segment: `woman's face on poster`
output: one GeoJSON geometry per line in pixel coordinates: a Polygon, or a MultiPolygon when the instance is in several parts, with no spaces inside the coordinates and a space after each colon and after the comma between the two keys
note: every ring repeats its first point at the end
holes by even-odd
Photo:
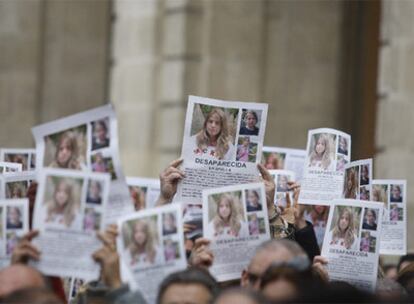
{"type": "Polygon", "coordinates": [[[226,220],[230,217],[231,213],[231,209],[230,204],[226,199],[222,199],[219,204],[219,215],[222,219],[226,220]]]}
{"type": "Polygon", "coordinates": [[[220,134],[221,128],[221,120],[218,114],[216,113],[215,113],[208,118],[206,126],[207,132],[209,136],[216,137],[220,134]]]}
{"type": "Polygon", "coordinates": [[[319,155],[321,155],[325,152],[326,146],[325,142],[324,141],[321,137],[319,137],[316,144],[315,148],[315,152],[319,155]]]}
{"type": "Polygon", "coordinates": [[[368,173],[368,168],[367,166],[363,166],[362,169],[362,177],[366,179],[367,179],[369,174],[368,173]]]}
{"type": "Polygon", "coordinates": [[[95,126],[95,137],[99,139],[100,141],[104,141],[106,139],[107,133],[106,129],[103,125],[103,122],[97,122],[95,126]]]}
{"type": "Polygon", "coordinates": [[[60,143],[58,148],[57,161],[61,166],[66,166],[72,156],[72,149],[70,144],[70,140],[68,138],[64,138],[60,143]]]}
{"type": "Polygon", "coordinates": [[[63,183],[60,183],[57,187],[57,189],[55,195],[55,200],[56,202],[58,207],[64,207],[68,201],[69,198],[67,186],[63,183]]]}
{"type": "Polygon", "coordinates": [[[250,113],[249,112],[246,116],[245,120],[247,128],[252,129],[254,129],[255,125],[256,125],[257,121],[254,115],[250,113]]]}
{"type": "Polygon", "coordinates": [[[247,196],[248,201],[253,205],[258,205],[258,198],[253,191],[248,191],[247,196]]]}
{"type": "Polygon", "coordinates": [[[394,199],[400,199],[401,197],[401,192],[399,187],[395,186],[394,186],[392,190],[392,195],[394,199]]]}
{"type": "Polygon", "coordinates": [[[368,210],[365,217],[367,223],[372,225],[373,224],[375,223],[375,217],[373,213],[373,211],[369,210],[368,210]]]}
{"type": "Polygon", "coordinates": [[[349,214],[346,212],[342,214],[340,218],[339,225],[340,230],[344,231],[345,230],[348,228],[350,220],[349,218],[349,214]]]}
{"type": "Polygon", "coordinates": [[[341,150],[346,151],[347,149],[347,143],[345,138],[344,137],[340,137],[339,145],[341,149],[341,150]]]}
{"type": "Polygon", "coordinates": [[[137,244],[141,246],[142,245],[144,245],[147,240],[147,235],[146,231],[145,226],[144,224],[137,222],[134,228],[134,239],[137,244]]]}
{"type": "Polygon", "coordinates": [[[9,218],[9,222],[14,223],[19,223],[20,221],[20,213],[18,209],[14,207],[13,207],[9,209],[8,218],[9,218]]]}

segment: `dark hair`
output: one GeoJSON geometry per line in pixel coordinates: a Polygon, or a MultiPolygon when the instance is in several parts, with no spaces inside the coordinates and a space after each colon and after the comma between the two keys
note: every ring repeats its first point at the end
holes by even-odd
{"type": "Polygon", "coordinates": [[[94,130],[96,126],[97,125],[101,125],[105,131],[106,133],[108,130],[105,120],[102,119],[102,120],[95,121],[94,124],[94,130]]]}
{"type": "Polygon", "coordinates": [[[201,268],[191,267],[191,268],[181,271],[173,273],[168,276],[164,279],[160,285],[157,297],[157,303],[161,303],[162,298],[169,287],[174,284],[196,284],[201,285],[207,289],[212,297],[215,297],[219,290],[219,286],[216,281],[209,272],[201,268]]]}
{"type": "Polygon", "coordinates": [[[258,117],[256,112],[252,110],[247,110],[244,116],[244,120],[246,118],[248,114],[252,114],[254,117],[257,123],[258,119],[258,117]]]}
{"type": "Polygon", "coordinates": [[[228,295],[237,294],[249,299],[252,302],[259,304],[265,304],[269,302],[264,298],[262,294],[257,292],[252,289],[245,289],[238,287],[231,287],[233,288],[228,288],[220,292],[215,298],[212,303],[216,303],[220,300],[219,299],[228,295]]]}
{"type": "Polygon", "coordinates": [[[397,266],[397,272],[400,272],[402,263],[407,262],[414,262],[414,253],[409,253],[405,255],[400,257],[400,259],[397,266]]]}
{"type": "Polygon", "coordinates": [[[21,289],[14,292],[1,299],[1,303],[26,303],[47,304],[63,304],[62,300],[57,297],[50,289],[46,288],[24,288],[26,289],[21,289]]]}
{"type": "Polygon", "coordinates": [[[375,220],[377,220],[377,215],[375,210],[373,209],[367,209],[366,213],[368,213],[370,210],[371,212],[372,213],[375,220]]]}

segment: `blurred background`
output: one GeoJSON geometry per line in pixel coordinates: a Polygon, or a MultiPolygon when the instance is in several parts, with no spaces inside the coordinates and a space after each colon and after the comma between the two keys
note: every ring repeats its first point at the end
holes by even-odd
{"type": "MultiPolygon", "coordinates": [[[[156,177],[161,169],[180,154],[187,98],[189,94],[229,100],[267,102],[270,107],[265,145],[305,149],[308,128],[335,127],[352,135],[352,159],[375,157],[374,176],[378,178],[400,178],[408,180],[409,219],[414,217],[414,206],[411,197],[411,181],[414,176],[414,164],[411,160],[414,142],[408,138],[414,127],[414,0],[351,1],[205,0],[0,0],[0,147],[34,147],[30,130],[32,126],[110,102],[114,104],[118,116],[121,158],[126,175],[156,177]]],[[[411,235],[409,248],[414,249],[414,239],[411,235]]],[[[413,231],[414,224],[409,223],[409,231],[413,231]]]]}

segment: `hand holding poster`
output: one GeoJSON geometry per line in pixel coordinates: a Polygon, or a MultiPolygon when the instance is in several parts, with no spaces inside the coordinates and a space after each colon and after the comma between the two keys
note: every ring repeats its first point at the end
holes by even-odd
{"type": "Polygon", "coordinates": [[[14,249],[23,235],[29,231],[29,203],[27,199],[13,199],[11,200],[0,200],[0,269],[9,265],[11,256],[14,249]]]}
{"type": "Polygon", "coordinates": [[[134,204],[135,211],[138,211],[144,209],[154,208],[160,193],[160,180],[156,179],[136,177],[127,177],[126,180],[130,193],[132,200],[134,204]]]}
{"type": "Polygon", "coordinates": [[[165,206],[141,211],[119,219],[118,224],[121,233],[118,237],[117,242],[117,249],[123,265],[121,268],[123,278],[127,278],[131,288],[138,289],[142,292],[148,303],[155,303],[158,287],[162,280],[169,274],[173,272],[185,269],[187,264],[184,248],[183,233],[182,212],[179,204],[171,204],[165,206]]]}
{"type": "Polygon", "coordinates": [[[215,258],[214,263],[210,270],[212,274],[219,281],[225,281],[240,278],[241,272],[247,265],[254,254],[256,248],[263,242],[270,239],[270,235],[265,192],[264,186],[261,182],[254,184],[247,184],[204,190],[203,193],[203,235],[211,241],[210,246],[215,258]]]}
{"type": "Polygon", "coordinates": [[[80,170],[88,172],[94,172],[109,173],[111,176],[110,193],[108,208],[104,221],[105,225],[110,224],[115,222],[118,216],[130,213],[134,209],[120,164],[118,147],[117,124],[115,113],[111,105],[107,105],[98,108],[83,112],[34,127],[32,131],[36,141],[37,160],[36,167],[38,168],[47,167],[65,169],[80,170]]]}
{"type": "Polygon", "coordinates": [[[271,170],[289,170],[294,172],[296,177],[296,181],[299,182],[302,180],[303,169],[305,164],[306,154],[306,150],[285,148],[275,147],[263,147],[262,159],[262,163],[266,169],[271,170]]]}
{"type": "Polygon", "coordinates": [[[371,187],[372,177],[372,159],[367,159],[365,160],[354,161],[345,165],[345,172],[342,198],[354,199],[370,200],[370,195],[372,191],[371,187]]]}
{"type": "Polygon", "coordinates": [[[334,199],[341,198],[343,185],[343,180],[345,165],[350,161],[351,145],[351,138],[348,134],[332,129],[323,128],[311,130],[308,133],[307,153],[308,153],[305,163],[301,189],[299,201],[303,204],[328,204],[334,199]]]}
{"type": "Polygon", "coordinates": [[[96,231],[103,229],[103,221],[109,194],[110,178],[109,174],[93,173],[71,170],[65,170],[48,168],[39,171],[38,188],[33,219],[34,223],[34,229],[39,229],[39,236],[32,242],[43,252],[39,261],[32,264],[45,274],[66,277],[75,277],[87,280],[97,279],[99,275],[99,266],[92,258],[92,254],[102,245],[96,236],[96,231]]]}
{"type": "Polygon", "coordinates": [[[373,180],[372,185],[372,201],[382,202],[384,205],[384,212],[382,228],[382,234],[380,246],[380,254],[387,255],[405,255],[407,251],[407,209],[406,202],[407,180],[373,180]]]}
{"type": "Polygon", "coordinates": [[[202,198],[202,190],[221,186],[252,182],[257,180],[258,172],[257,165],[260,161],[267,117],[267,104],[234,102],[228,102],[198,97],[190,96],[187,109],[183,143],[182,152],[183,163],[182,168],[187,177],[179,184],[175,201],[186,203],[200,203],[202,198]]]}
{"type": "Polygon", "coordinates": [[[373,291],[376,285],[379,255],[379,250],[382,224],[383,204],[359,200],[341,199],[333,200],[330,210],[328,222],[328,230],[325,234],[321,255],[328,259],[328,272],[331,280],[345,281],[360,288],[373,291]]]}

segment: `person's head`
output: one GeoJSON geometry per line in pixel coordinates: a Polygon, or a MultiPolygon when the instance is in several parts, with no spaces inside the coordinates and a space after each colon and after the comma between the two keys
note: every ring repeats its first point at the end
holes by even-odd
{"type": "Polygon", "coordinates": [[[20,208],[16,207],[8,207],[8,212],[7,216],[8,218],[8,222],[15,224],[17,224],[21,222],[21,212],[20,208]]]}
{"type": "Polygon", "coordinates": [[[343,208],[345,209],[342,209],[338,217],[337,222],[337,226],[339,230],[340,231],[344,233],[345,232],[349,229],[353,229],[353,215],[351,210],[347,208],[343,208]]]}
{"type": "Polygon", "coordinates": [[[220,218],[224,221],[228,222],[229,221],[232,214],[235,210],[234,198],[231,195],[223,194],[220,198],[219,202],[217,206],[217,213],[220,218]]]}
{"type": "Polygon", "coordinates": [[[258,119],[256,112],[251,110],[248,110],[245,115],[244,121],[247,128],[251,130],[254,129],[257,123],[258,119]]]}
{"type": "Polygon", "coordinates": [[[250,143],[250,139],[247,135],[245,138],[244,136],[241,142],[244,147],[248,147],[250,143]]]}
{"type": "Polygon", "coordinates": [[[409,294],[413,296],[414,294],[414,264],[412,261],[411,263],[407,263],[405,266],[401,267],[398,273],[397,282],[403,286],[407,292],[409,294]]]}
{"type": "Polygon", "coordinates": [[[345,137],[340,136],[339,139],[339,147],[340,147],[342,151],[347,151],[347,141],[345,137]]]}
{"type": "Polygon", "coordinates": [[[208,114],[204,122],[203,128],[196,136],[196,141],[198,148],[205,149],[209,146],[215,146],[215,157],[222,160],[229,149],[229,144],[230,138],[226,114],[225,114],[223,110],[219,108],[213,108],[208,114]]]}
{"type": "Polygon", "coordinates": [[[312,208],[315,213],[319,215],[323,215],[328,212],[329,209],[328,206],[322,205],[313,205],[313,207],[312,208]]]}
{"type": "Polygon", "coordinates": [[[354,188],[356,183],[355,184],[356,173],[354,169],[352,167],[347,173],[347,182],[346,186],[348,190],[350,190],[354,188]]]}
{"type": "Polygon", "coordinates": [[[94,122],[94,134],[96,138],[100,141],[105,141],[107,137],[107,127],[105,121],[101,120],[94,122]]]}
{"type": "Polygon", "coordinates": [[[157,298],[157,304],[209,304],[219,290],[219,286],[213,277],[206,270],[194,268],[190,268],[183,271],[173,273],[166,277],[160,285],[157,298]]]}
{"type": "Polygon", "coordinates": [[[303,250],[298,244],[293,241],[286,239],[282,239],[280,240],[272,240],[265,242],[258,247],[255,254],[251,260],[247,268],[243,270],[241,278],[241,286],[259,290],[261,282],[261,277],[272,263],[279,263],[288,262],[297,257],[307,259],[306,253],[303,250]]]}
{"type": "Polygon", "coordinates": [[[231,288],[225,289],[219,293],[219,295],[214,299],[213,304],[231,304],[235,303],[240,304],[260,304],[267,303],[265,298],[259,293],[253,290],[249,289],[243,289],[239,287],[237,288],[231,288]]]}
{"type": "Polygon", "coordinates": [[[401,187],[398,185],[392,185],[391,193],[393,198],[396,199],[400,199],[401,197],[401,187]]]}
{"type": "Polygon", "coordinates": [[[150,232],[150,228],[147,222],[143,220],[139,220],[134,224],[133,236],[133,240],[137,246],[144,246],[149,240],[150,232]]]}
{"type": "Polygon", "coordinates": [[[21,264],[15,264],[5,268],[0,271],[0,298],[3,298],[11,294],[16,291],[28,288],[46,288],[46,283],[41,273],[31,267],[21,264]]]}
{"type": "Polygon", "coordinates": [[[163,227],[169,229],[175,229],[176,227],[176,221],[175,217],[173,213],[167,213],[163,215],[163,227]]]}
{"type": "Polygon", "coordinates": [[[101,184],[100,182],[95,180],[91,180],[89,184],[89,190],[88,188],[89,194],[89,196],[95,198],[99,198],[101,195],[101,184]]]}
{"type": "Polygon", "coordinates": [[[258,192],[255,190],[247,190],[247,198],[248,202],[252,205],[257,206],[259,203],[260,198],[258,192]]]}
{"type": "Polygon", "coordinates": [[[55,206],[57,210],[63,210],[69,204],[71,200],[73,195],[72,190],[73,192],[72,186],[64,180],[63,179],[59,181],[55,187],[54,196],[55,206]]]}
{"type": "Polygon", "coordinates": [[[285,175],[279,175],[279,180],[278,185],[279,183],[279,188],[283,189],[287,189],[288,183],[288,177],[285,175]]]}
{"type": "Polygon", "coordinates": [[[382,185],[373,185],[372,188],[372,199],[373,201],[386,203],[387,201],[385,195],[386,197],[385,190],[380,186],[382,185]]]}
{"type": "Polygon", "coordinates": [[[395,211],[398,210],[398,205],[396,204],[392,204],[391,207],[391,209],[395,211]]]}
{"type": "Polygon", "coordinates": [[[329,153],[329,139],[327,135],[325,134],[320,134],[317,138],[315,144],[314,150],[317,156],[322,156],[327,153],[329,153]]]}
{"type": "Polygon", "coordinates": [[[397,271],[399,272],[405,268],[405,267],[414,262],[414,253],[408,253],[407,255],[401,256],[397,266],[397,271]]]}
{"type": "Polygon", "coordinates": [[[369,178],[369,172],[368,167],[367,165],[363,165],[362,167],[361,165],[361,176],[364,178],[369,178]]]}
{"type": "Polygon", "coordinates": [[[97,153],[97,155],[96,153],[94,157],[95,159],[95,163],[100,164],[104,163],[104,159],[102,153],[97,153]]]}
{"type": "Polygon", "coordinates": [[[269,153],[269,154],[266,159],[265,166],[268,169],[279,169],[279,164],[278,166],[279,161],[277,157],[274,153],[269,153]]]}
{"type": "Polygon", "coordinates": [[[67,131],[60,136],[58,142],[55,157],[57,164],[62,168],[68,168],[71,160],[74,158],[77,153],[77,143],[76,138],[73,132],[69,131],[67,131]]]}
{"type": "Polygon", "coordinates": [[[23,186],[21,185],[22,184],[14,183],[11,190],[11,198],[22,198],[26,195],[24,195],[23,186]]]}
{"type": "Polygon", "coordinates": [[[230,227],[230,232],[233,236],[237,236],[241,228],[241,223],[242,217],[240,213],[240,202],[239,198],[229,193],[224,193],[220,195],[217,204],[216,215],[213,220],[215,231],[217,234],[221,234],[224,230],[224,227],[230,227]]]}
{"type": "Polygon", "coordinates": [[[62,300],[57,297],[52,291],[47,288],[41,287],[32,287],[18,290],[17,290],[5,297],[3,299],[2,303],[17,304],[27,303],[44,304],[63,304],[62,300]]]}
{"type": "Polygon", "coordinates": [[[363,200],[369,200],[369,190],[365,187],[361,187],[360,192],[360,199],[363,200]]]}
{"type": "Polygon", "coordinates": [[[271,264],[262,276],[260,287],[263,295],[269,300],[273,302],[281,302],[292,301],[298,297],[304,285],[309,285],[312,281],[312,273],[310,269],[310,263],[308,259],[304,257],[299,257],[287,262],[271,264]]]}
{"type": "Polygon", "coordinates": [[[367,209],[365,215],[365,219],[366,223],[370,224],[371,225],[375,224],[376,222],[377,216],[375,210],[371,209],[367,209]]]}
{"type": "Polygon", "coordinates": [[[384,265],[383,268],[385,278],[390,279],[394,281],[396,281],[398,274],[397,265],[387,264],[389,265],[384,265]]]}

